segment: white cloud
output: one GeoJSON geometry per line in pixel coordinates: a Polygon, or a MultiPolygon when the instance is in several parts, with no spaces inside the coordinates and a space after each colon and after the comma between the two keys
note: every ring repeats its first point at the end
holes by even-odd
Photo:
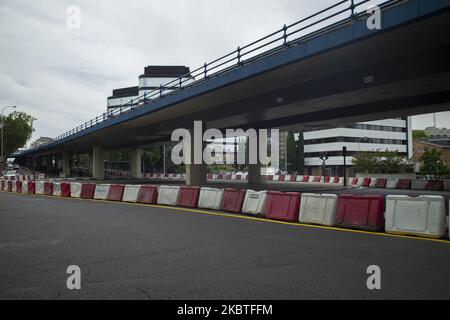
{"type": "MultiPolygon", "coordinates": [[[[21,109],[38,118],[34,139],[40,136],[55,136],[103,112],[106,107],[106,99],[114,88],[137,84],[137,77],[148,64],[180,64],[197,67],[261,36],[310,14],[334,2],[329,0],[308,1],[304,0],[226,0],[135,0],[131,1],[115,0],[0,0],[0,105],[19,105],[21,109]],[[82,15],[81,30],[71,31],[66,27],[67,7],[72,4],[80,6],[82,15]]],[[[415,127],[430,126],[428,117],[417,117],[414,122],[415,127]]],[[[439,116],[440,126],[450,122],[449,112],[439,116]]]]}

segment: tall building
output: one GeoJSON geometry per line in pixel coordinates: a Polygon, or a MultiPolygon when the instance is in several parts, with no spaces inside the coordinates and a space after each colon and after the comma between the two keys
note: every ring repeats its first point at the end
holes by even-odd
{"type": "Polygon", "coordinates": [[[41,137],[35,141],[30,145],[30,149],[35,149],[43,145],[48,144],[52,142],[53,142],[53,138],[47,137],[41,137]]]}
{"type": "Polygon", "coordinates": [[[108,111],[124,106],[137,106],[138,104],[143,102],[144,98],[149,99],[153,99],[165,94],[169,93],[174,90],[185,86],[193,82],[194,80],[190,73],[190,68],[183,66],[149,66],[144,68],[144,74],[139,76],[139,86],[127,87],[113,90],[113,95],[107,98],[107,103],[108,111]]]}
{"type": "Polygon", "coordinates": [[[363,122],[344,126],[339,128],[313,131],[304,133],[305,147],[305,172],[311,175],[321,175],[323,162],[322,158],[326,159],[325,163],[328,176],[342,176],[344,173],[344,166],[343,147],[347,147],[347,155],[346,162],[348,175],[354,175],[353,156],[360,152],[395,151],[405,156],[405,158],[411,158],[413,154],[411,118],[399,118],[368,122],[363,122]]]}
{"type": "Polygon", "coordinates": [[[449,140],[450,138],[450,129],[444,128],[429,127],[424,130],[426,135],[427,135],[428,139],[435,140],[442,140],[446,139],[449,140]]]}

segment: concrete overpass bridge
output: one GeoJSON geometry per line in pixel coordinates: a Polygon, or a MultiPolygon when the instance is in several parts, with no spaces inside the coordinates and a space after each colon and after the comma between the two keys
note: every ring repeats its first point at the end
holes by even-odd
{"type": "MultiPolygon", "coordinates": [[[[450,0],[392,0],[381,3],[381,29],[369,29],[367,21],[370,16],[366,8],[375,1],[343,0],[334,5],[232,52],[191,72],[196,80],[185,85],[182,78],[166,85],[175,89],[169,93],[159,90],[138,98],[138,103],[133,102],[116,109],[112,114],[99,116],[59,136],[50,144],[15,155],[23,162],[31,162],[38,158],[61,155],[64,174],[68,172],[72,154],[90,152],[92,155],[94,178],[102,178],[104,173],[104,149],[132,148],[132,176],[140,177],[140,147],[169,140],[172,131],[178,128],[192,128],[194,120],[202,120],[205,128],[300,128],[307,129],[326,128],[353,122],[366,121],[450,110],[450,0]]],[[[206,180],[205,165],[188,165],[187,170],[187,184],[201,184],[206,180]]],[[[250,170],[250,182],[259,180],[258,166],[250,170]]]]}

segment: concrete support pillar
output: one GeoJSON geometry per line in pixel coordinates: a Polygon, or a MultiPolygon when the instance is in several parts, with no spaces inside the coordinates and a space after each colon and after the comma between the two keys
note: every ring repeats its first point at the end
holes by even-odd
{"type": "Polygon", "coordinates": [[[68,152],[64,152],[62,156],[61,167],[62,165],[62,170],[61,177],[63,178],[67,178],[69,177],[71,172],[72,156],[73,156],[72,154],[68,152]]]}
{"type": "Polygon", "coordinates": [[[135,179],[141,179],[143,178],[142,165],[142,148],[135,148],[131,150],[131,177],[135,179]]]}
{"type": "Polygon", "coordinates": [[[92,164],[93,170],[93,178],[96,179],[100,179],[100,180],[104,179],[104,151],[102,148],[98,147],[94,147],[93,150],[92,164]]]}
{"type": "Polygon", "coordinates": [[[26,160],[26,167],[31,170],[33,170],[34,166],[34,163],[33,158],[29,157],[27,157],[26,160]]]}
{"type": "Polygon", "coordinates": [[[251,184],[262,184],[266,183],[266,171],[264,167],[260,164],[257,164],[253,165],[251,163],[248,167],[248,183],[251,184]]]}
{"type": "MultiPolygon", "coordinates": [[[[196,151],[195,147],[194,130],[191,130],[191,164],[186,166],[186,185],[191,186],[201,186],[207,184],[207,166],[205,163],[199,164],[195,164],[195,155],[196,151]]],[[[196,146],[201,148],[201,155],[199,151],[198,157],[202,156],[201,157],[203,163],[203,151],[206,144],[204,141],[199,142],[200,146],[196,146]]],[[[198,132],[197,134],[203,134],[198,132]]]]}
{"type": "Polygon", "coordinates": [[[207,182],[207,166],[204,164],[200,165],[196,165],[192,164],[190,165],[186,165],[186,185],[191,186],[201,186],[206,184],[207,182]]]}
{"type": "Polygon", "coordinates": [[[51,172],[53,168],[53,158],[52,156],[48,156],[44,158],[45,160],[45,167],[47,172],[51,172]]]}

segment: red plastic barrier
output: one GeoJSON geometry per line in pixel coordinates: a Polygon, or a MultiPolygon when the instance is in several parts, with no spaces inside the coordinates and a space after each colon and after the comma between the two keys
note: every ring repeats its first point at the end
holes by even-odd
{"type": "Polygon", "coordinates": [[[179,198],[177,204],[178,206],[185,207],[194,208],[198,208],[198,205],[200,193],[200,188],[198,187],[181,187],[180,192],[179,198]]]}
{"type": "Polygon", "coordinates": [[[328,183],[331,181],[331,177],[327,176],[326,178],[325,176],[325,182],[328,183]]]}
{"type": "Polygon", "coordinates": [[[280,175],[279,177],[279,181],[282,182],[286,181],[285,180],[285,175],[280,175]]]}
{"type": "Polygon", "coordinates": [[[14,182],[10,181],[7,181],[7,190],[8,192],[12,192],[12,183],[14,182]]]}
{"type": "Polygon", "coordinates": [[[222,210],[235,213],[241,213],[246,193],[246,190],[229,189],[225,189],[224,197],[222,205],[222,210]]]}
{"type": "Polygon", "coordinates": [[[237,175],[236,178],[237,182],[238,181],[242,180],[242,176],[241,175],[237,175]]]}
{"type": "Polygon", "coordinates": [[[335,177],[334,179],[334,183],[337,184],[339,183],[340,179],[340,177],[335,177]]]}
{"type": "Polygon", "coordinates": [[[36,185],[35,181],[28,181],[28,194],[35,194],[36,192],[36,185]]]}
{"type": "Polygon", "coordinates": [[[213,174],[208,174],[207,177],[207,179],[211,180],[212,178],[213,180],[213,174]]]}
{"type": "Polygon", "coordinates": [[[353,178],[353,180],[351,182],[352,185],[357,185],[358,183],[358,178],[353,178]]]}
{"type": "Polygon", "coordinates": [[[61,197],[71,197],[71,187],[70,183],[66,183],[64,182],[62,183],[61,184],[61,197]]]}
{"type": "Polygon", "coordinates": [[[52,182],[44,182],[44,195],[53,195],[53,192],[54,186],[52,182]]]}
{"type": "Polygon", "coordinates": [[[282,192],[269,192],[268,197],[268,201],[267,208],[266,217],[273,220],[278,220],[292,222],[298,222],[300,205],[301,193],[293,192],[284,193],[282,192]]]}
{"type": "Polygon", "coordinates": [[[379,195],[340,195],[338,202],[337,222],[338,226],[373,231],[380,231],[384,230],[385,223],[384,218],[384,198],[379,195]]]}
{"type": "Polygon", "coordinates": [[[363,181],[363,182],[362,186],[366,188],[369,188],[372,180],[371,178],[365,178],[363,181]]]}
{"type": "Polygon", "coordinates": [[[290,181],[292,182],[296,182],[297,180],[297,175],[291,175],[291,177],[290,181]]]}
{"type": "Polygon", "coordinates": [[[80,198],[85,199],[93,199],[95,194],[96,184],[82,184],[80,198]]]}
{"type": "Polygon", "coordinates": [[[397,185],[397,189],[406,190],[411,190],[412,188],[412,180],[404,179],[400,179],[397,185]]]}
{"type": "Polygon", "coordinates": [[[142,186],[139,191],[137,202],[139,203],[148,204],[157,204],[158,194],[158,190],[156,186],[142,186]]]}
{"type": "Polygon", "coordinates": [[[266,180],[269,181],[273,181],[273,175],[268,175],[266,180]]]}
{"type": "Polygon", "coordinates": [[[0,181],[1,185],[0,187],[2,188],[0,189],[4,191],[5,187],[5,182],[6,181],[2,180],[0,181]]]}
{"type": "Polygon", "coordinates": [[[428,181],[427,186],[426,184],[425,190],[430,191],[444,191],[444,182],[441,180],[437,180],[435,181],[428,181]]]}
{"type": "Polygon", "coordinates": [[[108,190],[107,200],[112,201],[118,201],[118,202],[122,201],[125,187],[124,185],[111,185],[109,191],[108,190]]]}
{"type": "Polygon", "coordinates": [[[226,175],[225,179],[227,180],[231,180],[232,179],[232,175],[231,174],[227,174],[229,175],[226,175]]]}
{"type": "Polygon", "coordinates": [[[377,179],[376,186],[376,188],[386,188],[387,183],[387,179],[377,179]]]}
{"type": "Polygon", "coordinates": [[[303,182],[307,183],[308,181],[309,183],[310,176],[304,176],[303,178],[303,182]]]}
{"type": "Polygon", "coordinates": [[[219,180],[223,180],[224,178],[223,174],[218,174],[217,179],[219,180]]]}
{"type": "Polygon", "coordinates": [[[319,183],[321,182],[322,178],[321,176],[317,176],[314,178],[314,182],[319,183]]]}
{"type": "Polygon", "coordinates": [[[16,181],[16,192],[18,193],[22,193],[22,181],[16,181]]]}

